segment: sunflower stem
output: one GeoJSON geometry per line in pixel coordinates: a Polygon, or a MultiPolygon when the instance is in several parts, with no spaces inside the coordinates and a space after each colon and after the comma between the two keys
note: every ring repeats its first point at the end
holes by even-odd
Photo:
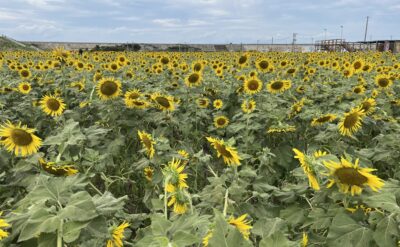
{"type": "Polygon", "coordinates": [[[169,180],[169,176],[167,176],[164,183],[164,213],[165,219],[169,220],[168,219],[167,204],[168,204],[167,191],[167,187],[169,180]]]}
{"type": "Polygon", "coordinates": [[[211,173],[216,177],[218,177],[218,176],[208,164],[208,167],[211,173]]]}
{"type": "Polygon", "coordinates": [[[58,231],[57,232],[57,247],[62,247],[63,245],[63,239],[62,241],[63,235],[63,220],[61,220],[58,231]]]}
{"type": "Polygon", "coordinates": [[[227,214],[228,202],[229,189],[226,189],[226,191],[224,199],[224,203],[223,214],[225,218],[227,214]]]}

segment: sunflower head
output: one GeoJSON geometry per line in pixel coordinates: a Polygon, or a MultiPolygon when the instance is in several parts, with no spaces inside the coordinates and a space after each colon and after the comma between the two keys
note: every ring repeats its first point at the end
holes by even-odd
{"type": "Polygon", "coordinates": [[[55,116],[60,116],[63,112],[66,106],[64,102],[61,98],[54,95],[47,95],[43,97],[40,102],[40,105],[42,109],[46,114],[54,117],[55,116]]]}
{"type": "Polygon", "coordinates": [[[6,124],[0,126],[0,144],[4,145],[6,149],[10,152],[14,152],[18,157],[18,155],[25,156],[30,155],[37,152],[42,142],[40,138],[32,133],[36,130],[31,129],[26,126],[22,126],[21,123],[15,125],[8,121],[6,124]]]}
{"type": "Polygon", "coordinates": [[[237,218],[231,217],[230,218],[228,221],[229,224],[232,225],[238,229],[245,239],[249,239],[250,233],[251,228],[252,230],[251,221],[246,219],[248,215],[246,214],[244,214],[237,218]]]}
{"type": "Polygon", "coordinates": [[[217,100],[214,100],[213,105],[215,109],[221,109],[223,106],[223,101],[219,99],[215,99],[217,100]]]}
{"type": "Polygon", "coordinates": [[[19,92],[23,94],[29,94],[29,92],[30,92],[32,88],[30,83],[27,82],[23,82],[19,84],[18,87],[19,92]]]}
{"type": "Polygon", "coordinates": [[[242,106],[241,104],[241,108],[243,112],[249,114],[247,113],[251,113],[255,110],[256,106],[256,102],[252,99],[251,100],[247,100],[243,101],[242,106]]]}
{"type": "Polygon", "coordinates": [[[243,87],[244,91],[244,92],[251,95],[257,93],[261,91],[263,84],[260,79],[259,79],[256,77],[251,77],[244,81],[243,87]]]}
{"type": "Polygon", "coordinates": [[[337,117],[335,114],[327,114],[322,116],[321,116],[313,119],[311,123],[311,126],[317,126],[321,125],[325,123],[334,121],[337,117]]]}
{"type": "Polygon", "coordinates": [[[352,136],[352,134],[356,132],[361,128],[362,124],[363,117],[365,116],[365,112],[359,107],[357,107],[344,114],[343,118],[341,120],[338,125],[340,133],[345,136],[352,136]]]}
{"type": "Polygon", "coordinates": [[[377,191],[382,188],[384,184],[383,180],[374,175],[370,173],[376,169],[368,168],[359,168],[359,159],[356,159],[354,164],[348,160],[342,157],[340,162],[328,161],[323,161],[324,165],[328,168],[330,172],[328,176],[330,181],[327,187],[331,187],[335,182],[338,186],[340,191],[344,193],[351,193],[351,195],[356,195],[361,194],[362,190],[368,185],[373,191],[377,191]]]}
{"type": "Polygon", "coordinates": [[[113,99],[119,96],[121,92],[121,86],[122,86],[120,81],[113,78],[103,78],[102,80],[101,78],[97,85],[97,93],[101,100],[106,100],[113,99]]]}
{"type": "Polygon", "coordinates": [[[380,74],[375,77],[375,82],[377,86],[381,89],[386,89],[390,87],[393,83],[393,81],[391,77],[387,75],[383,74],[380,74]]]}
{"type": "Polygon", "coordinates": [[[154,156],[155,152],[154,146],[155,142],[150,134],[145,131],[138,131],[138,135],[143,146],[144,149],[145,147],[147,155],[150,159],[154,156]]]}
{"type": "Polygon", "coordinates": [[[208,98],[199,98],[195,100],[197,101],[196,102],[198,106],[198,107],[203,108],[207,108],[209,106],[210,102],[208,98]]]}
{"type": "Polygon", "coordinates": [[[275,94],[277,93],[281,93],[291,88],[291,81],[289,80],[273,80],[275,81],[271,81],[267,86],[267,90],[271,93],[275,94]]]}
{"type": "Polygon", "coordinates": [[[165,111],[171,111],[175,110],[175,104],[173,96],[163,95],[159,93],[155,93],[151,95],[151,98],[155,104],[158,109],[165,111]]]}
{"type": "Polygon", "coordinates": [[[228,125],[229,121],[229,119],[225,116],[218,116],[214,118],[214,126],[217,128],[224,128],[228,125]]]}
{"type": "Polygon", "coordinates": [[[185,84],[189,87],[199,86],[201,83],[202,79],[202,75],[198,72],[194,72],[190,74],[185,78],[185,84]]]}
{"type": "Polygon", "coordinates": [[[217,152],[217,157],[221,157],[222,155],[225,164],[230,165],[235,165],[239,166],[241,158],[235,148],[228,145],[222,140],[216,139],[218,138],[207,137],[208,142],[212,145],[217,152]]]}

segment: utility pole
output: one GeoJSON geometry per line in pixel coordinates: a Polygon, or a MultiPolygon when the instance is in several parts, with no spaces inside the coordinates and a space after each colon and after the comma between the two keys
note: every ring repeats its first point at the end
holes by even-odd
{"type": "Polygon", "coordinates": [[[340,38],[342,41],[343,37],[343,25],[339,26],[341,27],[341,34],[340,38]]]}
{"type": "Polygon", "coordinates": [[[296,42],[296,39],[297,33],[293,33],[292,48],[292,52],[294,52],[294,46],[296,42]]]}
{"type": "Polygon", "coordinates": [[[327,30],[328,29],[324,28],[324,40],[326,40],[327,36],[327,30]]]}
{"type": "Polygon", "coordinates": [[[365,29],[364,42],[366,42],[367,35],[368,27],[369,16],[367,16],[365,29]]]}
{"type": "Polygon", "coordinates": [[[274,43],[274,39],[272,35],[271,43],[273,46],[274,43]]]}

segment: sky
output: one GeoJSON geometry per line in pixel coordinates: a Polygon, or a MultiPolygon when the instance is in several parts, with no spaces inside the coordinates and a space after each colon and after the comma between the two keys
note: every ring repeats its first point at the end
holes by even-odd
{"type": "Polygon", "coordinates": [[[400,39],[400,0],[0,0],[0,34],[22,41],[59,41],[92,42],[179,43],[259,43],[270,44],[273,38],[274,43],[292,43],[293,33],[296,33],[297,43],[310,43],[315,40],[340,38],[343,29],[343,38],[349,41],[359,41],[364,39],[366,17],[370,16],[367,40],[388,39],[400,39]]]}

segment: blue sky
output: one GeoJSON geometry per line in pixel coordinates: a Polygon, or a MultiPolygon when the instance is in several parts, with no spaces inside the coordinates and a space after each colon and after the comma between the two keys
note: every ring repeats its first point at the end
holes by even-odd
{"type": "Polygon", "coordinates": [[[400,39],[400,0],[254,0],[0,0],[0,34],[4,34],[19,40],[46,41],[142,42],[163,43],[250,43],[270,43],[273,36],[275,43],[291,43],[292,33],[297,33],[298,43],[307,43],[324,38],[326,29],[326,38],[339,38],[343,25],[343,37],[352,41],[363,40],[366,16],[370,16],[368,39],[400,39]]]}

